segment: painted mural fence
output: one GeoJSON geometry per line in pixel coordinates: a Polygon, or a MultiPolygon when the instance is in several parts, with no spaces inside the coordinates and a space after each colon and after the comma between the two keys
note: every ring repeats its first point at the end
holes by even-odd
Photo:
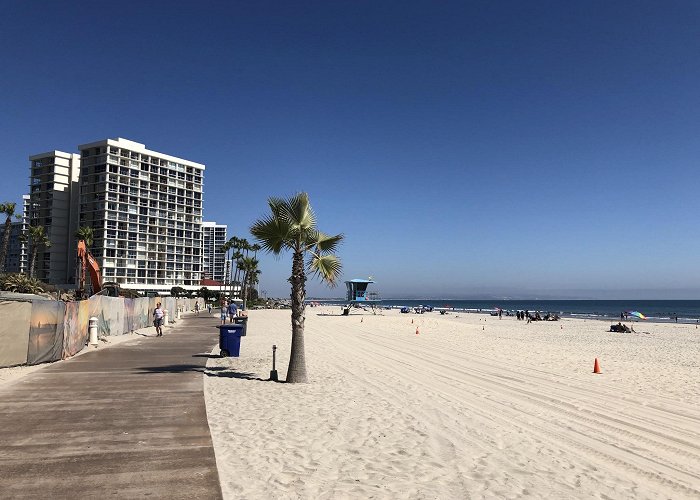
{"type": "Polygon", "coordinates": [[[97,318],[98,337],[121,335],[152,325],[152,313],[159,301],[168,313],[171,321],[175,318],[177,311],[192,311],[197,299],[152,297],[131,299],[102,296],[94,296],[87,300],[76,302],[65,302],[45,300],[25,301],[0,301],[0,368],[27,364],[32,365],[69,358],[82,350],[86,345],[88,338],[88,322],[90,317],[97,318]]]}

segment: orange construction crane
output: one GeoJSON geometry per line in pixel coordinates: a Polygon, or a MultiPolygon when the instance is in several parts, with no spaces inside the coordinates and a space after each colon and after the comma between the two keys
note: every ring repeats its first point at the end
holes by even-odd
{"type": "Polygon", "coordinates": [[[100,270],[98,263],[88,250],[84,240],[78,240],[77,256],[80,267],[79,290],[80,295],[84,295],[85,291],[86,275],[89,270],[92,287],[92,293],[95,294],[99,293],[102,289],[102,282],[100,270]]]}

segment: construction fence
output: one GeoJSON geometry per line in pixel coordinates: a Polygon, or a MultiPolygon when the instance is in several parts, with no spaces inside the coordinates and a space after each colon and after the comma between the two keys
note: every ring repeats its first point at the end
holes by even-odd
{"type": "Polygon", "coordinates": [[[88,321],[90,317],[97,317],[98,337],[121,335],[152,325],[155,306],[160,301],[172,320],[176,315],[176,310],[187,311],[193,310],[196,299],[165,297],[155,297],[131,299],[119,297],[110,297],[96,295],[87,300],[76,302],[68,302],[45,300],[19,301],[0,301],[0,368],[21,365],[32,365],[69,358],[83,349],[88,341],[88,321]]]}

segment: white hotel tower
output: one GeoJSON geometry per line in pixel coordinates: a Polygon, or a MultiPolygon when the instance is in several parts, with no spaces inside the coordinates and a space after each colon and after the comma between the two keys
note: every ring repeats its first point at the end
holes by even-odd
{"type": "Polygon", "coordinates": [[[221,252],[221,247],[227,242],[227,225],[204,221],[202,224],[203,238],[203,279],[212,279],[219,282],[225,282],[226,256],[225,252],[221,252]]]}
{"type": "Polygon", "coordinates": [[[146,149],[145,145],[121,138],[104,140],[79,146],[81,157],[80,186],[80,226],[91,226],[94,230],[94,241],[91,251],[101,267],[104,281],[117,281],[124,288],[155,292],[169,292],[174,285],[191,290],[199,289],[203,270],[202,210],[204,165],[146,149]]]}

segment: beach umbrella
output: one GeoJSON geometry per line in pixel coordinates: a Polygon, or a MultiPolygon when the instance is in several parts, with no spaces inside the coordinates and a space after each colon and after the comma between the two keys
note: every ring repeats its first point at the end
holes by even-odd
{"type": "Polygon", "coordinates": [[[628,314],[635,316],[643,320],[646,320],[647,318],[645,315],[640,312],[636,311],[629,311],[628,314]]]}

